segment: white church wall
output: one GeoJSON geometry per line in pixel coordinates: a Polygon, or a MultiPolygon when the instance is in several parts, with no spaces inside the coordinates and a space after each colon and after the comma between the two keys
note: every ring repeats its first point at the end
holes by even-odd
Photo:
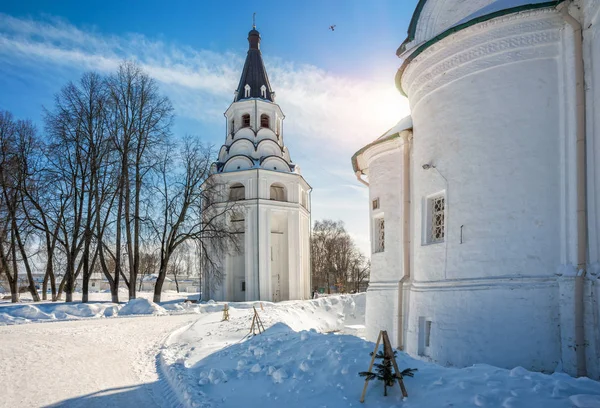
{"type": "Polygon", "coordinates": [[[600,378],[600,331],[598,327],[600,320],[600,289],[599,285],[600,271],[600,40],[600,0],[587,0],[585,2],[583,28],[585,65],[587,76],[585,81],[586,85],[588,166],[588,203],[589,247],[590,267],[588,274],[594,304],[588,309],[594,312],[587,315],[586,327],[590,328],[593,343],[588,354],[588,371],[595,378],[600,378]]]}
{"type": "Polygon", "coordinates": [[[371,268],[366,301],[366,335],[369,340],[375,341],[380,330],[387,330],[394,347],[397,347],[398,329],[398,299],[399,281],[403,275],[403,252],[402,217],[403,199],[401,187],[402,183],[402,163],[403,159],[400,147],[400,137],[371,147],[363,154],[367,157],[369,184],[369,199],[371,234],[371,268]],[[384,250],[378,253],[379,227],[379,222],[382,218],[384,222],[384,250]],[[379,208],[372,208],[375,200],[379,208]]]}
{"type": "Polygon", "coordinates": [[[444,364],[461,366],[484,362],[505,367],[521,365],[538,370],[553,370],[560,359],[558,320],[558,290],[554,275],[561,262],[561,212],[562,194],[560,162],[563,120],[559,103],[563,68],[558,59],[563,21],[555,11],[539,10],[502,17],[465,29],[432,46],[412,61],[404,73],[402,83],[409,96],[414,126],[412,177],[414,226],[413,245],[413,282],[407,338],[407,350],[444,364]],[[439,194],[445,194],[445,235],[442,243],[428,244],[427,198],[439,194]],[[430,327],[430,346],[424,347],[424,327],[430,327]],[[423,170],[424,163],[435,167],[423,170]]]}
{"type": "Polygon", "coordinates": [[[586,87],[586,113],[587,145],[588,153],[587,157],[588,177],[588,201],[589,249],[590,262],[595,270],[600,273],[600,41],[600,0],[584,0],[583,5],[583,19],[582,23],[584,44],[583,42],[584,64],[586,75],[585,81],[586,87]]]}
{"type": "Polygon", "coordinates": [[[501,284],[496,282],[485,285],[474,284],[457,288],[441,284],[436,287],[414,283],[411,293],[406,352],[444,365],[461,367],[479,363],[484,363],[506,368],[521,366],[534,370],[552,372],[559,366],[560,358],[558,297],[555,283],[542,282],[536,285],[513,284],[508,278],[501,284]],[[419,324],[419,319],[431,322],[429,346],[419,348],[425,334],[419,324]]]}

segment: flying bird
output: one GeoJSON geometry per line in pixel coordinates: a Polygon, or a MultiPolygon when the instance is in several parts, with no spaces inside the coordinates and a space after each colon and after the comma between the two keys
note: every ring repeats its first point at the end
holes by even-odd
{"type": "Polygon", "coordinates": [[[336,26],[337,25],[332,25],[328,27],[330,28],[329,29],[332,31],[334,31],[336,26]]]}

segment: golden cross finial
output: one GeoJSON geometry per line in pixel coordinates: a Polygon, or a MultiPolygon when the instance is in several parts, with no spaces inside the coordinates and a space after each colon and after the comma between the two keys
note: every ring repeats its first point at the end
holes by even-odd
{"type": "Polygon", "coordinates": [[[256,29],[255,21],[255,17],[256,13],[254,11],[253,16],[253,29],[256,29]]]}

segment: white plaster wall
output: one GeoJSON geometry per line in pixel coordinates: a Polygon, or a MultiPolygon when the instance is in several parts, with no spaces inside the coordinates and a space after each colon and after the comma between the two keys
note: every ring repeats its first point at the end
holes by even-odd
{"type": "Polygon", "coordinates": [[[563,23],[557,12],[544,10],[503,17],[466,29],[439,42],[412,61],[401,80],[410,100],[414,129],[412,165],[413,241],[413,285],[411,290],[406,351],[417,355],[419,317],[432,319],[431,345],[427,357],[441,364],[463,366],[478,362],[507,367],[520,365],[537,370],[553,370],[560,359],[558,318],[559,304],[555,273],[561,262],[561,194],[566,190],[561,184],[561,163],[564,126],[561,111],[563,72],[559,56],[563,23]],[[425,197],[444,191],[446,195],[446,236],[444,243],[425,245],[425,197]],[[422,164],[430,163],[436,167],[423,171],[422,164]],[[462,244],[460,240],[461,225],[463,232],[462,244]]]}
{"type": "Polygon", "coordinates": [[[586,129],[588,184],[588,203],[589,247],[590,264],[596,264],[600,270],[600,0],[585,0],[583,9],[584,13],[582,21],[584,44],[584,65],[586,73],[585,83],[586,95],[586,129]]]}
{"type": "MultiPolygon", "coordinates": [[[[281,269],[285,271],[285,276],[282,275],[283,299],[304,299],[310,297],[310,254],[309,250],[310,224],[310,211],[300,204],[301,193],[311,188],[299,174],[252,169],[250,170],[216,174],[212,176],[217,183],[223,184],[222,193],[225,199],[228,195],[227,185],[240,182],[245,186],[245,200],[235,202],[245,213],[245,237],[244,268],[246,280],[246,300],[272,300],[271,263],[271,230],[283,230],[285,234],[285,248],[281,248],[282,261],[281,269]],[[275,183],[285,186],[288,200],[284,202],[269,200],[270,186],[275,183]]],[[[232,272],[235,267],[233,256],[225,256],[223,268],[228,273],[224,285],[210,291],[204,291],[216,300],[232,300],[236,283],[232,272]]]]}
{"type": "Polygon", "coordinates": [[[444,365],[462,367],[478,363],[485,363],[504,368],[522,366],[528,369],[550,372],[554,371],[560,360],[558,293],[555,282],[541,282],[525,285],[515,284],[507,281],[502,284],[497,283],[475,287],[442,287],[434,288],[415,284],[411,291],[410,312],[407,337],[407,352],[413,355],[418,355],[418,329],[419,317],[426,317],[432,321],[429,354],[423,357],[444,365]]]}
{"type": "Polygon", "coordinates": [[[369,284],[366,300],[366,335],[369,340],[376,341],[380,330],[387,330],[393,346],[397,347],[398,331],[398,283],[403,275],[403,255],[402,210],[403,206],[402,183],[403,156],[400,146],[398,138],[370,148],[364,155],[368,156],[369,200],[372,251],[375,245],[372,240],[376,239],[373,219],[383,216],[385,224],[385,251],[371,254],[371,266],[369,284]],[[372,201],[379,198],[379,209],[373,210],[372,201]]]}
{"type": "Polygon", "coordinates": [[[584,306],[585,316],[585,326],[586,350],[588,374],[593,378],[600,378],[600,290],[598,286],[598,279],[600,275],[600,88],[600,0],[583,0],[581,21],[583,32],[583,49],[585,76],[586,108],[587,178],[587,211],[588,217],[589,263],[586,299],[584,306]]]}

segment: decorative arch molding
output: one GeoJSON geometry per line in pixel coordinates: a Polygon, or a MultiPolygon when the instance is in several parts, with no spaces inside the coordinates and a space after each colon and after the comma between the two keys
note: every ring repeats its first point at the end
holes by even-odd
{"type": "Polygon", "coordinates": [[[255,151],[255,147],[254,143],[250,140],[245,138],[235,139],[228,149],[228,153],[233,156],[244,155],[249,157],[253,156],[255,151]]]}
{"type": "Polygon", "coordinates": [[[241,128],[235,132],[234,137],[233,136],[234,141],[238,139],[247,139],[252,140],[255,138],[256,132],[251,128],[245,127],[247,128],[241,128]]]}
{"type": "Polygon", "coordinates": [[[278,143],[271,139],[263,139],[258,142],[256,146],[256,151],[259,157],[277,156],[283,154],[282,148],[278,143]]]}
{"type": "Polygon", "coordinates": [[[289,151],[285,145],[282,149],[282,153],[284,160],[285,160],[289,163],[291,162],[291,158],[290,156],[289,151]]]}
{"type": "Polygon", "coordinates": [[[223,145],[219,150],[218,159],[219,162],[223,162],[225,161],[229,150],[227,146],[223,145]]]}
{"type": "Polygon", "coordinates": [[[274,141],[278,141],[278,138],[274,131],[269,128],[260,128],[256,134],[256,138],[258,142],[263,141],[261,140],[269,139],[274,141]]]}
{"type": "Polygon", "coordinates": [[[253,160],[251,157],[244,155],[236,155],[229,158],[225,163],[222,170],[224,172],[243,170],[247,170],[252,168],[254,164],[253,160]]]}
{"type": "Polygon", "coordinates": [[[263,158],[262,157],[260,164],[263,169],[279,171],[292,171],[290,166],[282,157],[278,156],[268,156],[263,158]]]}

